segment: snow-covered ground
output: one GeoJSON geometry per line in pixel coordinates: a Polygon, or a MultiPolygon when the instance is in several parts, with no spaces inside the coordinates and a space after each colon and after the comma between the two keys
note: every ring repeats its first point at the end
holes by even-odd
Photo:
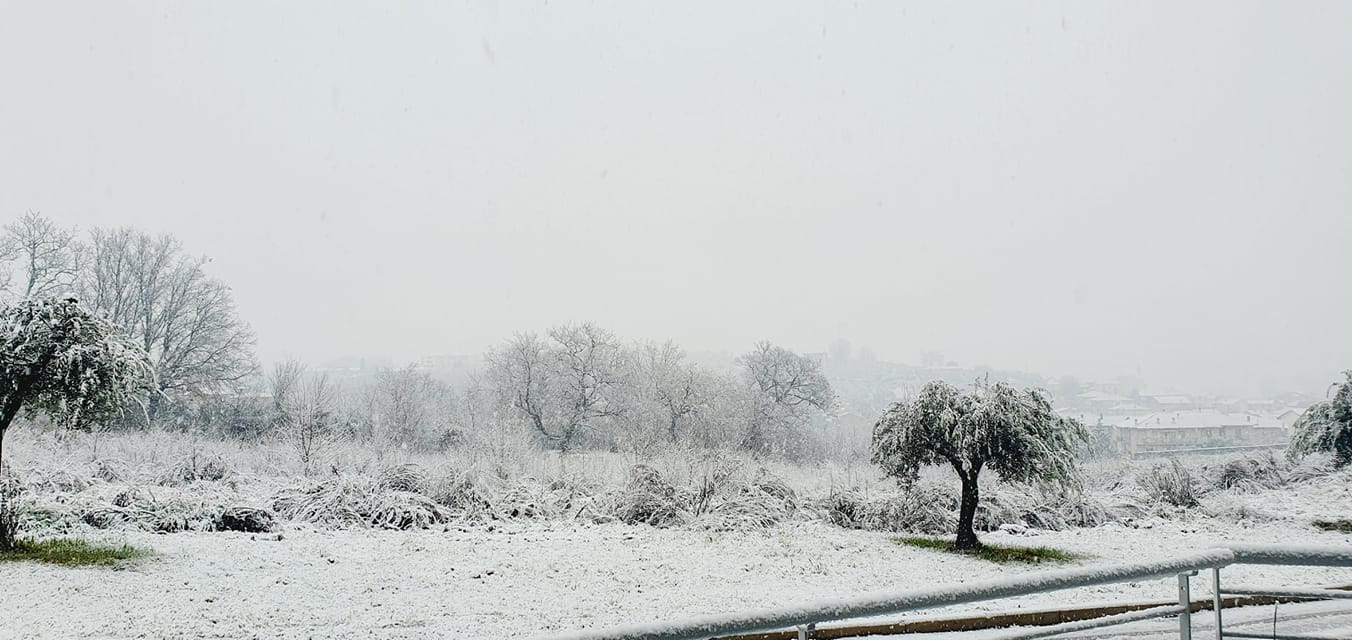
{"type": "MultiPolygon", "coordinates": [[[[581,488],[599,497],[622,486],[634,461],[618,456],[522,457],[518,460],[375,459],[357,450],[347,455],[343,482],[355,482],[401,463],[479,472],[491,499],[548,506],[543,515],[515,517],[514,509],[495,507],[497,515],[454,516],[430,529],[337,528],[282,518],[280,535],[194,530],[159,535],[134,522],[95,529],[83,513],[114,508],[122,497],[208,516],[225,504],[269,505],[286,487],[306,481],[287,468],[284,449],[185,440],[162,434],[61,440],[32,433],[16,439],[13,457],[49,524],[33,533],[123,541],[155,549],[157,555],[120,570],[66,568],[24,563],[0,563],[0,638],[326,638],[519,637],[809,603],[816,600],[998,577],[1047,567],[1005,565],[898,545],[891,534],[841,528],[824,512],[823,499],[841,487],[876,492],[896,489],[869,465],[773,468],[799,495],[799,508],[762,529],[708,530],[698,519],[664,529],[586,517],[577,504],[541,502],[551,484],[581,488]],[[218,480],[179,482],[171,476],[186,460],[223,460],[231,472],[218,480]],[[120,478],[102,477],[111,468],[120,478]]],[[[1101,462],[1088,469],[1093,504],[1142,504],[1135,516],[1115,517],[1102,526],[1016,535],[1002,532],[983,534],[985,541],[1054,546],[1087,555],[1080,565],[1132,562],[1236,542],[1352,545],[1352,536],[1313,528],[1312,520],[1352,517],[1352,471],[1324,472],[1269,485],[1214,489],[1218,458],[1188,462],[1196,474],[1211,464],[1200,506],[1185,508],[1150,501],[1134,478],[1158,463],[1101,462]]],[[[1173,580],[1152,580],[911,614],[916,617],[1173,599],[1173,580]]],[[[1226,580],[1251,583],[1352,584],[1352,570],[1238,566],[1225,571],[1226,580]]],[[[684,491],[701,479],[691,457],[672,455],[654,463],[684,491]]],[[[1011,495],[997,491],[982,496],[993,503],[1011,495]]],[[[1202,575],[1194,588],[1204,594],[1208,583],[1202,575]]]]}
{"type": "MultiPolygon", "coordinates": [[[[233,533],[117,534],[113,537],[154,548],[159,556],[125,570],[71,569],[33,564],[0,565],[0,581],[7,595],[0,602],[0,638],[334,638],[513,637],[782,605],[880,590],[896,590],[1045,569],[1041,567],[1003,565],[900,546],[885,534],[845,530],[818,523],[788,525],[761,532],[713,533],[620,525],[554,525],[515,523],[503,526],[433,531],[401,531],[288,529],[282,537],[233,533]]],[[[1048,544],[1093,555],[1085,564],[1129,561],[1222,544],[1228,540],[1352,545],[1352,536],[1273,525],[1239,529],[1208,522],[1186,524],[1158,522],[1151,528],[1103,527],[1016,537],[1021,544],[1048,544]]],[[[943,611],[1006,610],[1173,598],[1173,581],[1158,580],[1037,596],[943,611]]],[[[1352,570],[1234,566],[1224,576],[1235,582],[1352,583],[1352,570]]],[[[991,533],[987,541],[1010,541],[1015,537],[991,533]]],[[[1205,591],[1206,580],[1198,577],[1197,591],[1205,591]]]]}

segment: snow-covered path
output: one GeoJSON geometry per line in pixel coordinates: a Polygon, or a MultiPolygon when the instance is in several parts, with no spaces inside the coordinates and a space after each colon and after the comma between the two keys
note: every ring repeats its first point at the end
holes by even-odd
{"type": "MultiPolygon", "coordinates": [[[[1016,565],[1001,565],[896,545],[884,534],[844,530],[821,524],[793,524],[763,532],[717,534],[619,525],[554,525],[514,523],[492,529],[405,532],[288,530],[280,542],[272,536],[224,533],[126,534],[124,539],[156,549],[158,556],[126,570],[71,569],[31,564],[0,565],[0,638],[327,638],[520,637],[548,632],[767,607],[880,590],[897,590],[1040,569],[1016,565]]],[[[1350,536],[1279,525],[1226,531],[1217,525],[1157,521],[1151,530],[1110,526],[1016,538],[1021,544],[1048,544],[1096,556],[1085,563],[1111,563],[1213,546],[1229,537],[1250,542],[1352,543],[1350,536]]],[[[1008,610],[1171,598],[1175,588],[1168,580],[1101,587],[970,607],[962,610],[1008,610]]],[[[1352,570],[1237,567],[1226,570],[1227,579],[1269,583],[1285,578],[1304,583],[1352,583],[1352,570]]],[[[989,535],[988,541],[1015,541],[1000,535],[989,535]]]]}

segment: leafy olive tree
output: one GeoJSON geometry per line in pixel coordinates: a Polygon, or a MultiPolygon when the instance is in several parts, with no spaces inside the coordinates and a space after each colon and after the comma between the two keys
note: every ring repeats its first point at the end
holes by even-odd
{"type": "Polygon", "coordinates": [[[1056,415],[1044,391],[1033,389],[1019,390],[1008,384],[979,381],[970,393],[964,393],[946,382],[932,380],[913,401],[894,403],[875,425],[872,443],[873,461],[905,486],[917,480],[921,466],[949,464],[962,482],[959,520],[955,548],[964,549],[981,547],[973,528],[976,509],[979,503],[978,477],[987,465],[1004,480],[1020,482],[1043,481],[1066,486],[1077,486],[1079,477],[1074,454],[1077,443],[1087,441],[1089,435],[1079,422],[1056,415]]]}
{"type": "Polygon", "coordinates": [[[1352,370],[1344,372],[1347,380],[1330,388],[1336,388],[1331,399],[1311,406],[1299,417],[1294,426],[1295,432],[1287,449],[1287,456],[1294,459],[1316,452],[1332,452],[1335,466],[1341,467],[1352,463],[1352,370]]]}
{"type": "MultiPolygon", "coordinates": [[[[145,351],[117,331],[114,325],[91,312],[74,299],[47,300],[29,298],[0,310],[0,465],[3,461],[3,437],[22,410],[34,415],[45,414],[58,424],[80,428],[109,420],[155,389],[153,368],[145,351]]],[[[0,538],[0,549],[12,547],[11,535],[0,538]]]]}

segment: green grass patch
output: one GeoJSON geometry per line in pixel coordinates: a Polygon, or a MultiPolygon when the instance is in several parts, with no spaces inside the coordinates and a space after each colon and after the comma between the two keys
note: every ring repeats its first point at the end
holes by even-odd
{"type": "Polygon", "coordinates": [[[955,548],[952,540],[917,536],[893,538],[897,543],[918,548],[966,555],[997,563],[1062,563],[1085,559],[1082,555],[1050,547],[1025,547],[1008,545],[984,544],[977,549],[959,550],[955,548]]]}
{"type": "Polygon", "coordinates": [[[30,561],[50,563],[67,566],[113,566],[149,556],[153,553],[149,550],[125,544],[99,544],[80,539],[64,538],[37,540],[25,538],[17,541],[15,549],[8,551],[0,551],[0,562],[30,561]]]}
{"type": "Polygon", "coordinates": [[[1317,520],[1313,521],[1313,525],[1317,528],[1326,531],[1348,533],[1352,533],[1352,520],[1344,519],[1336,519],[1332,520],[1317,520]]]}

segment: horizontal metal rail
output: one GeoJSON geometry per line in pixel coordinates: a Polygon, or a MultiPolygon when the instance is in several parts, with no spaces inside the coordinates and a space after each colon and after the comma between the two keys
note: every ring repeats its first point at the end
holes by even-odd
{"type": "Polygon", "coordinates": [[[1332,589],[1293,589],[1276,587],[1272,588],[1250,587],[1225,587],[1221,590],[1226,594],[1267,596],[1297,598],[1322,599],[1352,599],[1352,592],[1332,589]]]}
{"type": "Polygon", "coordinates": [[[1234,555],[1233,564],[1344,567],[1352,567],[1352,547],[1338,547],[1305,545],[1235,544],[1227,547],[1234,555]]]}
{"type": "Polygon", "coordinates": [[[1347,636],[1327,636],[1305,635],[1294,635],[1267,633],[1253,633],[1225,631],[1222,638],[1260,639],[1267,640],[1347,640],[1347,636]]]}
{"type": "Polygon", "coordinates": [[[987,636],[992,640],[1031,640],[1069,633],[1089,630],[1147,620],[1178,615],[1188,610],[1180,604],[1147,609],[1039,628],[1026,628],[1001,635],[987,636]]]}
{"type": "Polygon", "coordinates": [[[1234,562],[1235,554],[1227,549],[1213,549],[1158,561],[1060,570],[1000,579],[891,593],[879,593],[852,599],[837,600],[757,612],[707,616],[674,623],[633,625],[605,630],[553,636],[568,640],[701,640],[714,637],[768,631],[827,621],[876,616],[1076,588],[1171,576],[1181,573],[1228,565],[1234,562]]]}
{"type": "MultiPolygon", "coordinates": [[[[1283,589],[1225,588],[1220,586],[1220,568],[1235,564],[1352,567],[1352,547],[1289,546],[1285,545],[1236,545],[1227,549],[1211,549],[1157,561],[1059,570],[953,585],[897,592],[882,592],[855,598],[834,600],[756,612],[706,616],[673,623],[642,624],[553,636],[561,640],[693,640],[770,632],[798,627],[800,638],[817,623],[885,615],[1092,586],[1178,575],[1180,604],[1128,612],[1034,629],[1011,630],[1002,640],[1026,640],[1174,615],[1180,616],[1180,637],[1190,637],[1189,609],[1193,608],[1187,588],[1187,576],[1211,568],[1216,590],[1215,599],[1218,638],[1273,638],[1272,634],[1258,635],[1222,630],[1220,614],[1221,593],[1289,598],[1350,598],[1352,593],[1327,589],[1283,589]]],[[[1279,636],[1296,640],[1324,640],[1316,636],[1279,636]]]]}

